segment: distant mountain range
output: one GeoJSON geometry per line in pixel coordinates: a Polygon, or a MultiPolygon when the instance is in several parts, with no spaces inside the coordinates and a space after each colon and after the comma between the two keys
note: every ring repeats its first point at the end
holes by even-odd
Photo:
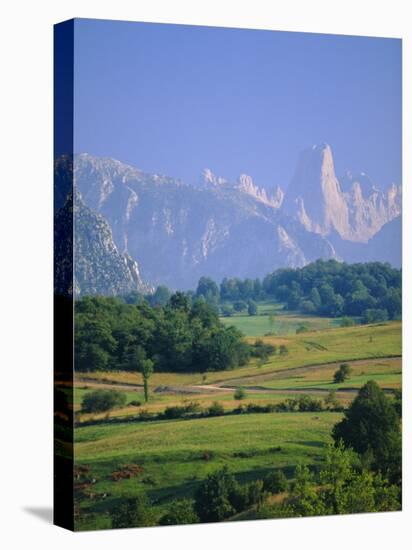
{"type": "MultiPolygon", "coordinates": [[[[250,176],[243,174],[234,182],[230,182],[206,169],[194,186],[170,177],[146,173],[115,160],[80,154],[74,158],[73,169],[76,193],[74,198],[75,228],[75,294],[117,294],[132,290],[146,291],[160,284],[183,289],[194,288],[200,276],[207,275],[218,281],[225,277],[261,277],[280,267],[299,267],[319,258],[349,261],[389,261],[395,266],[401,265],[401,187],[394,184],[383,190],[378,189],[364,173],[354,177],[349,173],[338,179],[335,173],[331,148],[324,143],[303,152],[291,182],[286,189],[257,186],[250,176]]],[[[65,208],[64,197],[68,187],[67,174],[72,168],[70,159],[62,157],[55,162],[56,186],[56,213],[65,208]]]]}

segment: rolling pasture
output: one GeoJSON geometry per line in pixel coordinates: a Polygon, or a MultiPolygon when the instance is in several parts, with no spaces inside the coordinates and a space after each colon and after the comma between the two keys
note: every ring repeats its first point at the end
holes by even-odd
{"type": "MultiPolygon", "coordinates": [[[[270,378],[274,373],[300,367],[334,364],[341,362],[351,362],[359,360],[374,360],[380,358],[401,357],[401,322],[395,321],[376,325],[359,325],[352,327],[320,330],[287,336],[258,336],[263,340],[276,346],[287,345],[288,354],[282,355],[278,352],[263,363],[253,359],[247,366],[227,371],[188,374],[164,373],[154,373],[151,378],[151,388],[172,387],[181,387],[181,391],[189,391],[194,386],[210,386],[226,384],[239,385],[249,384],[266,375],[270,378]]],[[[100,383],[137,389],[142,387],[141,374],[132,372],[95,372],[90,375],[86,373],[77,375],[78,383],[93,384],[100,383]]],[[[249,337],[250,342],[254,342],[255,338],[249,337]]]]}
{"type": "Polygon", "coordinates": [[[252,343],[258,337],[276,346],[278,350],[264,362],[254,359],[246,366],[229,371],[187,374],[155,373],[150,378],[150,400],[144,404],[141,374],[131,372],[76,373],[75,408],[78,424],[75,430],[75,464],[85,468],[94,480],[80,500],[77,525],[80,530],[110,527],[110,510],[117,506],[119,499],[145,492],[153,502],[158,517],[167,510],[177,498],[191,498],[199,483],[209,473],[224,465],[241,481],[261,479],[269,472],[280,468],[291,478],[295,465],[301,463],[316,466],[323,454],[333,426],[343,415],[338,412],[279,412],[259,414],[230,414],[215,417],[138,422],[130,421],[141,410],[157,413],[169,406],[197,402],[203,409],[218,401],[228,413],[240,404],[234,398],[235,389],[242,386],[246,393],[241,405],[277,403],[298,395],[307,394],[318,399],[325,398],[330,390],[335,390],[338,401],[345,406],[355,397],[358,389],[367,381],[373,379],[388,392],[401,387],[401,323],[396,321],[373,325],[359,325],[339,329],[336,320],[277,313],[272,331],[266,314],[271,305],[264,304],[256,317],[233,316],[222,321],[239,327],[252,343]],[[97,388],[112,388],[126,393],[126,406],[106,413],[85,414],[80,411],[83,396],[97,388]],[[333,383],[333,375],[343,361],[350,364],[352,371],[349,379],[339,384],[333,383]],[[306,333],[294,334],[301,323],[310,327],[306,333]],[[287,354],[279,354],[279,345],[287,346],[287,354]],[[110,418],[118,418],[117,423],[105,422],[110,418]],[[275,336],[263,336],[268,332],[276,332],[275,336]],[[127,473],[132,464],[132,474],[127,473]]]}
{"type": "Polygon", "coordinates": [[[198,484],[207,474],[224,465],[228,465],[231,471],[242,481],[261,478],[274,469],[281,468],[291,476],[296,463],[316,464],[326,443],[329,439],[330,428],[342,416],[337,413],[274,413],[270,414],[256,414],[188,420],[163,421],[134,424],[91,426],[77,429],[75,452],[76,463],[91,467],[91,471],[97,482],[93,486],[93,495],[109,494],[108,498],[98,503],[92,500],[84,501],[81,507],[79,528],[102,528],[110,526],[109,514],[111,507],[116,506],[118,498],[131,497],[144,490],[154,503],[159,515],[167,509],[173,499],[191,496],[198,484]],[[142,472],[136,477],[112,482],[112,472],[120,470],[130,464],[137,464],[142,472]]]}
{"type": "Polygon", "coordinates": [[[247,313],[235,314],[230,317],[221,317],[221,321],[226,325],[230,326],[234,326],[247,336],[254,337],[262,336],[271,333],[282,336],[295,334],[296,330],[303,325],[310,330],[320,330],[339,327],[342,319],[299,314],[301,313],[284,311],[278,303],[269,301],[258,304],[258,315],[250,317],[247,313]]]}

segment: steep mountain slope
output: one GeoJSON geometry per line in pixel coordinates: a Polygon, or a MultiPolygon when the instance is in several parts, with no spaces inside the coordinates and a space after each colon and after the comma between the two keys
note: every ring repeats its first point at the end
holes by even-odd
{"type": "Polygon", "coordinates": [[[377,189],[365,174],[355,177],[348,173],[339,181],[335,173],[332,151],[329,145],[323,144],[306,150],[301,154],[296,171],[286,193],[283,205],[284,212],[298,220],[308,231],[315,232],[326,236],[336,231],[342,239],[357,242],[366,242],[388,222],[401,214],[401,188],[393,184],[384,192],[377,189]]]}
{"type": "Polygon", "coordinates": [[[202,173],[198,185],[200,187],[205,186],[233,188],[252,197],[256,200],[274,208],[279,208],[282,204],[284,196],[284,191],[278,186],[274,189],[270,190],[263,187],[259,187],[253,180],[252,176],[245,174],[241,174],[236,182],[232,183],[225,179],[214,174],[209,168],[205,168],[202,173]]]}
{"type": "MultiPolygon", "coordinates": [[[[114,240],[119,249],[139,261],[144,279],[155,285],[162,283],[175,288],[188,288],[194,286],[201,275],[209,275],[219,279],[225,276],[253,277],[262,276],[269,271],[285,265],[301,266],[320,256],[330,258],[336,257],[333,248],[322,236],[308,233],[290,218],[282,214],[275,199],[244,179],[232,184],[214,176],[210,171],[205,173],[204,185],[191,186],[167,177],[148,174],[109,159],[101,159],[83,154],[75,158],[75,182],[87,205],[104,216],[112,228],[114,240]]],[[[281,202],[279,192],[277,200],[281,202]]]]}
{"type": "Polygon", "coordinates": [[[67,194],[64,205],[55,212],[55,292],[59,294],[70,294],[74,291],[75,296],[100,294],[107,295],[115,295],[122,294],[132,291],[148,292],[152,288],[143,282],[140,275],[138,264],[128,254],[121,254],[114,243],[111,228],[102,216],[94,212],[85,206],[79,193],[75,194],[74,201],[71,193],[67,194]],[[71,275],[74,268],[74,281],[71,275]]]}
{"type": "Polygon", "coordinates": [[[394,266],[400,268],[402,265],[402,216],[398,216],[398,217],[384,225],[381,229],[367,244],[368,249],[367,254],[368,261],[384,261],[388,262],[394,266]]]}
{"type": "Polygon", "coordinates": [[[355,243],[341,239],[337,233],[329,236],[329,238],[340,258],[350,263],[375,261],[388,262],[394,267],[400,268],[402,265],[402,215],[387,223],[366,243],[355,243]]]}
{"type": "Polygon", "coordinates": [[[112,295],[123,294],[133,291],[148,292],[150,289],[149,285],[144,284],[140,275],[138,264],[127,254],[121,254],[114,243],[111,228],[104,218],[84,205],[81,198],[78,194],[75,198],[74,217],[74,269],[75,277],[74,290],[76,295],[86,294],[90,295],[97,294],[112,295]]]}

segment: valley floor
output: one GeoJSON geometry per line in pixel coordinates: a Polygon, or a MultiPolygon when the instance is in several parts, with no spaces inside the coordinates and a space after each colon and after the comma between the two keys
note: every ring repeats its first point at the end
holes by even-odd
{"type": "Polygon", "coordinates": [[[335,389],[338,402],[346,407],[366,381],[374,380],[389,393],[401,386],[402,372],[401,349],[401,323],[396,321],[373,325],[361,325],[345,328],[319,326],[319,320],[317,328],[302,333],[261,336],[267,343],[287,345],[287,355],[271,355],[265,363],[254,360],[248,365],[231,371],[189,374],[155,373],[150,379],[150,401],[144,405],[141,375],[129,372],[77,373],[75,384],[75,409],[78,423],[75,432],[75,465],[84,469],[89,480],[82,488],[77,511],[77,529],[110,528],[110,511],[119,504],[119,499],[145,492],[152,501],[159,518],[179,497],[191,498],[200,482],[209,473],[224,465],[241,481],[261,479],[269,472],[281,468],[290,478],[297,464],[317,465],[321,459],[333,426],[343,415],[338,412],[277,412],[261,414],[228,414],[216,417],[169,420],[132,421],[142,409],[154,413],[162,412],[168,406],[198,402],[203,409],[218,401],[228,413],[240,405],[279,403],[297,395],[307,394],[321,400],[335,389]],[[102,414],[85,414],[80,412],[82,398],[91,390],[102,387],[120,390],[126,394],[128,406],[102,414]],[[351,378],[340,384],[333,383],[333,375],[343,361],[349,363],[352,369],[351,378]],[[244,387],[245,397],[240,403],[233,398],[237,387],[244,387]],[[129,404],[136,401],[141,402],[140,406],[129,404]]]}

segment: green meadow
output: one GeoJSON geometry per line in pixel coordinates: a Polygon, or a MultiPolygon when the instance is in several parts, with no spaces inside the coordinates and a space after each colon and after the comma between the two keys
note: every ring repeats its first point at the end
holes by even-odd
{"type": "Polygon", "coordinates": [[[76,374],[75,403],[78,424],[75,430],[75,461],[77,466],[85,467],[93,481],[79,501],[76,529],[110,528],[110,512],[119,504],[119,499],[145,492],[151,500],[158,518],[179,498],[192,498],[199,484],[208,474],[225,465],[241,481],[260,479],[273,470],[282,469],[290,479],[297,464],[317,465],[321,461],[334,424],[342,417],[341,412],[282,412],[251,414],[230,414],[214,417],[168,420],[133,421],[141,410],[160,414],[167,406],[180,406],[195,402],[205,409],[217,401],[228,414],[240,404],[276,404],[305,393],[322,401],[330,390],[335,390],[337,401],[346,407],[356,395],[358,389],[369,380],[375,380],[387,393],[401,387],[401,323],[397,321],[341,328],[329,319],[304,317],[310,331],[298,334],[292,328],[303,323],[302,316],[277,315],[275,323],[282,321],[287,330],[279,335],[264,336],[268,327],[267,314],[245,319],[241,316],[224,319],[225,323],[245,323],[243,329],[252,343],[256,336],[276,346],[276,352],[263,362],[255,359],[245,366],[228,371],[190,374],[154,373],[150,379],[150,396],[148,404],[144,402],[141,374],[129,372],[99,372],[76,374]],[[114,389],[126,393],[126,405],[109,413],[85,414],[81,412],[81,402],[85,395],[99,388],[114,389]],[[333,375],[343,361],[349,363],[352,373],[344,383],[333,383],[333,375]],[[246,394],[241,402],[234,400],[234,390],[242,386],[246,394]],[[128,477],[121,473],[131,465],[138,472],[128,477]],[[286,346],[287,354],[279,354],[280,345],[286,346]]]}
{"type": "Polygon", "coordinates": [[[272,302],[265,302],[258,305],[258,315],[252,316],[245,314],[235,314],[230,317],[221,317],[220,319],[225,325],[234,326],[247,336],[254,337],[259,337],[270,333],[278,336],[293,335],[299,327],[305,326],[309,331],[340,327],[341,318],[333,318],[305,315],[298,313],[283,311],[279,304],[272,302]]]}
{"type": "Polygon", "coordinates": [[[227,465],[241,482],[261,478],[274,469],[282,468],[291,476],[294,466],[299,463],[315,465],[320,460],[324,446],[329,441],[331,427],[341,418],[340,413],[288,413],[256,414],[200,419],[150,422],[138,424],[123,424],[112,426],[90,426],[76,429],[75,459],[77,464],[89,466],[91,474],[97,480],[93,487],[94,495],[109,495],[97,505],[92,499],[83,501],[80,508],[80,519],[77,529],[105,528],[110,526],[109,514],[119,498],[132,497],[143,491],[147,493],[154,503],[155,510],[160,516],[176,498],[191,497],[202,479],[221,466],[227,465]],[[111,473],[129,464],[137,464],[143,469],[137,477],[115,481],[111,479],[111,473]]]}

